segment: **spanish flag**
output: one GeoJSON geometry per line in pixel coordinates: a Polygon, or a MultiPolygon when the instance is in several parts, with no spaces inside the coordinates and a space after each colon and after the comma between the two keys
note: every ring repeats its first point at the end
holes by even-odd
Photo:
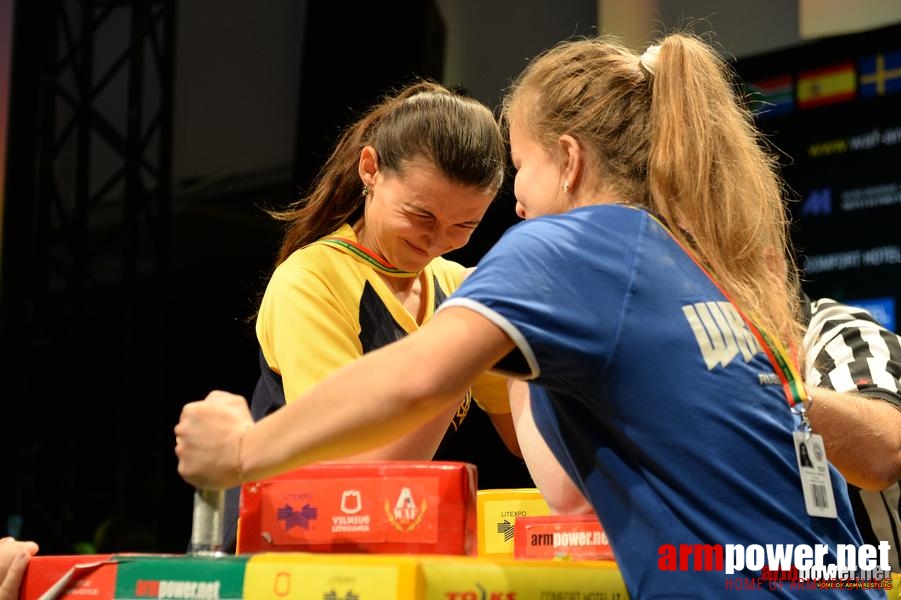
{"type": "Polygon", "coordinates": [[[819,69],[803,72],[798,75],[796,95],[797,105],[800,109],[805,109],[853,100],[856,94],[856,72],[854,63],[850,61],[819,69]]]}

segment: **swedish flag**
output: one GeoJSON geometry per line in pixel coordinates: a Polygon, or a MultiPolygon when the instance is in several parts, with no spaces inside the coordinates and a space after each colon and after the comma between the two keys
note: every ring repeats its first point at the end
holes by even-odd
{"type": "Polygon", "coordinates": [[[895,51],[863,58],[859,62],[859,96],[864,97],[870,97],[895,93],[901,91],[901,51],[895,51]]]}

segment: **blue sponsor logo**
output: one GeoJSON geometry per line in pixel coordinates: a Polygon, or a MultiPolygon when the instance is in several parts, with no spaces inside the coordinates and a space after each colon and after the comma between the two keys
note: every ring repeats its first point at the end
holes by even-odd
{"type": "Polygon", "coordinates": [[[845,301],[848,305],[858,307],[868,311],[876,320],[888,329],[896,332],[895,308],[896,304],[894,297],[880,297],[873,298],[850,300],[845,301]]]}
{"type": "Polygon", "coordinates": [[[286,532],[295,526],[308,531],[310,527],[310,522],[318,517],[318,509],[305,503],[300,510],[296,511],[289,503],[277,510],[277,521],[284,521],[286,532]]]}
{"type": "Polygon", "coordinates": [[[800,211],[802,215],[812,216],[815,215],[830,215],[832,212],[832,190],[828,187],[812,189],[803,200],[800,211]]]}

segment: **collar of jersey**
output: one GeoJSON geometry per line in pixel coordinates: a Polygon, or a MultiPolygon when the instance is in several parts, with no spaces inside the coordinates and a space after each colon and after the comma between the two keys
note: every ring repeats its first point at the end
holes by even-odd
{"type": "Polygon", "coordinates": [[[388,276],[406,278],[419,276],[419,272],[408,272],[397,268],[383,258],[379,256],[372,250],[359,243],[353,236],[353,229],[348,225],[344,225],[333,234],[321,239],[317,243],[325,244],[358,259],[367,264],[375,270],[388,276]]]}

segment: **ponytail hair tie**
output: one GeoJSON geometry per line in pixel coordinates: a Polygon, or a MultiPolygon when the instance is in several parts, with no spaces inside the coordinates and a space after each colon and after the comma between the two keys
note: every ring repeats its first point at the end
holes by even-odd
{"type": "Polygon", "coordinates": [[[640,63],[649,74],[655,75],[656,65],[660,50],[660,45],[650,45],[640,58],[640,63]]]}

